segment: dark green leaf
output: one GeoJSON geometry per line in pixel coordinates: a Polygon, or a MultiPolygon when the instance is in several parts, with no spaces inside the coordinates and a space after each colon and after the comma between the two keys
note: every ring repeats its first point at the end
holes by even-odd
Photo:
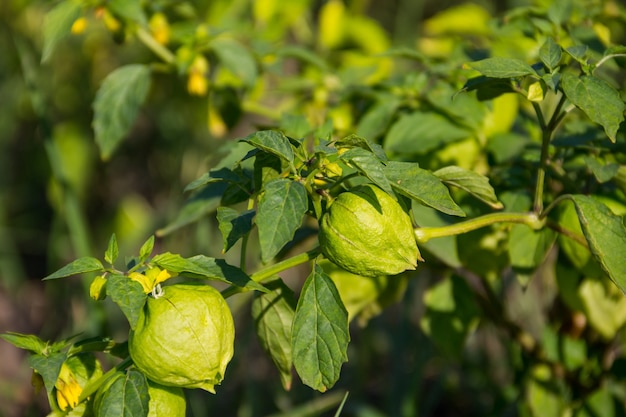
{"type": "Polygon", "coordinates": [[[480,76],[469,79],[463,87],[462,92],[471,91],[477,91],[476,95],[478,100],[491,100],[498,97],[503,94],[509,93],[513,93],[514,91],[510,80],[506,79],[492,78],[484,76],[480,76]]]}
{"type": "Polygon", "coordinates": [[[138,23],[143,26],[147,24],[147,20],[140,0],[108,0],[107,5],[112,12],[121,17],[128,20],[138,23]]]}
{"type": "Polygon", "coordinates": [[[91,257],[82,257],[74,261],[55,272],[49,275],[42,280],[56,279],[90,272],[103,271],[104,269],[102,263],[98,259],[91,257]]]}
{"type": "Polygon", "coordinates": [[[323,392],[332,387],[339,377],[342,364],[347,360],[347,348],[350,338],[348,326],[348,314],[332,281],[323,271],[320,266],[316,265],[314,270],[304,284],[296,309],[292,330],[292,345],[293,359],[296,370],[304,383],[314,389],[323,392]]]}
{"type": "Polygon", "coordinates": [[[254,86],[258,75],[257,66],[254,58],[251,54],[249,50],[240,43],[234,39],[226,38],[219,38],[211,41],[211,48],[216,55],[221,64],[236,76],[241,79],[245,86],[250,87],[254,86]]]}
{"type": "Polygon", "coordinates": [[[464,280],[456,276],[441,281],[427,290],[424,297],[426,311],[420,323],[422,329],[444,353],[453,357],[459,357],[463,351],[466,338],[478,323],[479,311],[475,303],[473,293],[464,280]]]}
{"type": "Polygon", "coordinates": [[[214,169],[204,174],[200,177],[190,183],[186,186],[184,191],[192,191],[211,183],[223,182],[232,183],[242,183],[242,178],[239,174],[232,170],[227,168],[221,168],[219,169],[214,169]]]}
{"type": "Polygon", "coordinates": [[[140,260],[143,261],[147,259],[151,254],[154,248],[155,236],[151,235],[143,244],[140,249],[139,254],[140,260]]]}
{"type": "Polygon", "coordinates": [[[29,355],[28,360],[29,366],[41,375],[47,392],[50,396],[55,385],[59,375],[62,365],[67,358],[67,352],[55,352],[48,355],[39,354],[29,355]]]}
{"type": "Polygon", "coordinates": [[[219,223],[219,228],[223,237],[223,253],[227,252],[237,241],[249,233],[252,228],[255,211],[249,210],[242,213],[228,207],[218,207],[217,212],[217,219],[219,223]]]}
{"type": "Polygon", "coordinates": [[[301,226],[304,214],[308,208],[308,202],[306,190],[301,183],[285,179],[278,179],[267,183],[258,205],[257,215],[255,220],[258,230],[263,263],[271,260],[288,242],[292,240],[297,229],[301,226]]]}
{"type": "Polygon", "coordinates": [[[93,105],[94,115],[93,125],[96,142],[100,148],[100,154],[103,159],[108,159],[131,128],[137,116],[139,109],[145,100],[150,87],[150,69],[147,65],[134,64],[121,67],[108,74],[98,91],[93,105]]]}
{"type": "Polygon", "coordinates": [[[471,194],[495,209],[500,209],[503,207],[501,202],[498,201],[493,188],[490,184],[487,177],[471,171],[455,166],[447,166],[432,173],[445,183],[458,187],[471,194]]]}
{"type": "Polygon", "coordinates": [[[263,189],[265,185],[271,181],[279,178],[282,171],[281,159],[277,155],[261,152],[256,155],[254,162],[254,189],[258,191],[263,189]]]}
{"type": "Polygon", "coordinates": [[[148,416],[150,399],[148,389],[148,383],[144,374],[134,369],[130,369],[121,377],[117,377],[98,398],[96,414],[100,417],[144,417],[148,416]]]}
{"type": "Polygon", "coordinates": [[[546,67],[552,72],[558,65],[561,59],[562,55],[562,51],[560,46],[555,43],[553,38],[549,37],[544,43],[541,48],[539,52],[539,57],[546,67]]]}
{"type": "Polygon", "coordinates": [[[520,77],[528,75],[537,75],[536,71],[527,63],[518,59],[497,57],[493,57],[469,63],[468,66],[485,76],[495,78],[505,78],[520,77]]]}
{"type": "Polygon", "coordinates": [[[374,155],[382,162],[387,162],[387,157],[385,152],[379,144],[375,143],[369,141],[363,137],[353,134],[336,141],[334,146],[337,148],[345,147],[352,148],[361,148],[372,153],[374,155]]]}
{"type": "Polygon", "coordinates": [[[228,283],[240,287],[263,292],[267,292],[266,288],[260,284],[254,281],[244,272],[239,268],[226,263],[223,259],[216,259],[204,256],[205,255],[197,255],[187,259],[202,268],[203,272],[201,275],[209,279],[213,279],[228,283]]]}
{"type": "Polygon", "coordinates": [[[112,265],[113,265],[117,258],[119,254],[119,250],[115,234],[112,234],[111,236],[106,250],[104,256],[105,261],[112,265]]]}
{"type": "Polygon", "coordinates": [[[580,63],[586,66],[587,62],[587,60],[586,62],[588,47],[585,45],[576,45],[566,48],[565,50],[570,56],[580,63]]]}
{"type": "Polygon", "coordinates": [[[608,275],[622,291],[626,293],[626,264],[624,256],[626,252],[626,228],[620,217],[612,213],[608,207],[589,196],[579,195],[571,195],[571,199],[575,204],[580,224],[591,251],[594,256],[608,275]]]}
{"type": "Polygon", "coordinates": [[[446,144],[460,140],[471,136],[471,131],[454,123],[444,116],[438,113],[429,112],[425,113],[419,112],[402,115],[392,126],[387,133],[384,142],[384,148],[389,152],[401,154],[415,154],[420,155],[441,147],[446,144]]]}
{"type": "Polygon", "coordinates": [[[107,277],[107,294],[120,308],[126,317],[132,329],[136,326],[140,313],[146,301],[147,296],[144,292],[142,285],[139,282],[135,281],[124,275],[113,274],[107,277]]]}
{"type": "Polygon", "coordinates": [[[618,91],[603,80],[594,76],[586,75],[579,77],[567,73],[562,76],[562,87],[565,94],[570,101],[580,109],[594,122],[601,125],[612,142],[615,142],[620,123],[624,120],[624,111],[626,107],[620,96],[618,91]]]}
{"type": "Polygon", "coordinates": [[[29,335],[12,332],[8,332],[0,335],[0,339],[1,338],[12,344],[18,348],[27,350],[31,352],[36,354],[40,354],[45,352],[48,345],[47,343],[43,341],[35,335],[29,335]]]}
{"type": "Polygon", "coordinates": [[[443,184],[439,178],[427,170],[421,169],[417,163],[390,161],[385,168],[385,174],[396,191],[423,204],[431,207],[447,214],[464,217],[465,213],[454,201],[450,196],[448,188],[443,184]]]}
{"type": "Polygon", "coordinates": [[[80,16],[81,8],[81,4],[72,0],[66,0],[59,3],[51,10],[46,15],[43,24],[43,49],[41,61],[43,63],[47,62],[51,56],[57,44],[61,40],[71,32],[71,28],[75,20],[80,16]]]}
{"type": "Polygon", "coordinates": [[[375,184],[388,193],[393,196],[393,191],[386,176],[385,177],[384,165],[380,159],[371,152],[359,147],[355,147],[342,154],[341,159],[353,165],[359,171],[368,178],[375,184]]]}
{"type": "Polygon", "coordinates": [[[595,158],[590,156],[585,156],[584,159],[587,166],[591,171],[594,175],[599,183],[604,183],[610,180],[616,176],[618,172],[620,165],[616,163],[603,164],[595,158]]]}
{"type": "Polygon", "coordinates": [[[220,204],[222,196],[228,185],[224,182],[210,183],[200,191],[192,196],[178,212],[177,217],[169,224],[156,232],[156,236],[164,236],[180,228],[198,220],[207,214],[214,211],[220,204]]]}
{"type": "Polygon", "coordinates": [[[265,294],[257,293],[251,308],[257,334],[264,349],[270,355],[280,374],[282,384],[285,390],[289,390],[291,386],[292,376],[291,368],[293,364],[291,341],[292,337],[292,327],[296,306],[296,301],[293,291],[278,278],[264,285],[271,291],[265,294]]]}
{"type": "Polygon", "coordinates": [[[288,138],[281,132],[273,130],[267,130],[263,131],[258,131],[241,140],[259,149],[276,155],[285,160],[289,163],[293,163],[294,158],[294,154],[292,146],[288,138]]]}

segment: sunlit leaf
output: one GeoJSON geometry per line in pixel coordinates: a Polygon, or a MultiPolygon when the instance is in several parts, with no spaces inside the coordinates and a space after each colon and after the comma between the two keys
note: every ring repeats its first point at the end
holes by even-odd
{"type": "Polygon", "coordinates": [[[294,159],[294,154],[293,149],[289,140],[283,133],[273,130],[267,130],[263,131],[258,131],[241,140],[255,147],[278,156],[291,163],[294,159]]]}
{"type": "Polygon", "coordinates": [[[471,194],[495,209],[502,209],[502,203],[498,201],[493,188],[489,182],[489,178],[472,171],[467,170],[456,166],[447,166],[432,173],[439,178],[445,183],[455,186],[471,194]]]}
{"type": "Polygon", "coordinates": [[[144,292],[142,285],[138,282],[124,275],[112,274],[107,277],[107,294],[120,308],[126,317],[132,329],[134,329],[137,323],[141,311],[146,301],[147,296],[144,292]]]}
{"type": "Polygon", "coordinates": [[[68,264],[62,268],[51,274],[45,277],[43,280],[48,280],[61,278],[90,272],[103,271],[104,269],[102,263],[98,259],[91,257],[82,257],[68,264]]]}
{"type": "Polygon", "coordinates": [[[109,240],[109,242],[106,250],[104,256],[105,261],[112,265],[116,260],[119,254],[119,250],[115,234],[112,234],[109,240]]]}
{"type": "Polygon", "coordinates": [[[519,77],[529,75],[537,75],[536,71],[527,63],[518,59],[497,57],[493,57],[473,62],[467,64],[467,66],[477,71],[485,76],[495,78],[506,78],[519,77]]]}
{"type": "Polygon", "coordinates": [[[389,194],[393,195],[393,191],[385,174],[384,166],[381,160],[371,152],[360,147],[356,147],[347,151],[341,155],[341,159],[351,164],[374,183],[389,194]]]}

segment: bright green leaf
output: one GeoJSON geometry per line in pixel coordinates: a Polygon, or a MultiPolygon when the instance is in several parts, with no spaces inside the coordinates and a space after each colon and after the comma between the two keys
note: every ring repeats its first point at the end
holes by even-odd
{"type": "Polygon", "coordinates": [[[292,330],[292,348],[294,365],[298,374],[304,383],[314,389],[323,392],[332,387],[339,378],[341,366],[347,359],[347,348],[350,338],[348,324],[348,314],[332,281],[323,271],[320,266],[316,265],[314,270],[304,284],[296,309],[292,330]]]}
{"type": "Polygon", "coordinates": [[[273,130],[266,130],[262,131],[258,131],[241,140],[263,151],[271,153],[285,160],[290,163],[293,163],[294,158],[294,154],[292,146],[288,138],[281,132],[273,130]]]}
{"type": "Polygon", "coordinates": [[[12,332],[8,332],[0,335],[0,339],[1,338],[14,345],[15,347],[29,351],[36,354],[40,354],[45,352],[48,344],[35,335],[29,335],[12,332]]]}
{"type": "Polygon", "coordinates": [[[107,277],[107,294],[120,308],[129,322],[131,328],[134,329],[137,323],[141,311],[146,301],[147,297],[140,282],[135,281],[124,275],[112,274],[107,277]]]}
{"type": "Polygon", "coordinates": [[[55,279],[91,272],[103,271],[104,269],[102,263],[98,259],[91,257],[82,257],[68,264],[62,268],[44,278],[43,280],[48,280],[55,279]]]}
{"type": "Polygon", "coordinates": [[[508,249],[512,267],[519,273],[524,274],[530,274],[542,263],[553,244],[556,238],[556,234],[552,231],[548,229],[540,230],[536,231],[525,225],[517,225],[511,226],[511,231],[509,235],[509,240],[508,249]]]}
{"type": "Polygon", "coordinates": [[[379,160],[384,163],[388,160],[385,152],[379,144],[371,142],[363,137],[359,136],[355,134],[352,134],[340,139],[335,142],[335,147],[339,149],[343,147],[354,148],[360,148],[373,154],[379,160]]]}
{"type": "Polygon", "coordinates": [[[485,76],[495,78],[505,78],[520,77],[528,75],[537,75],[536,71],[528,64],[518,59],[497,57],[493,57],[469,63],[468,66],[485,76]]]}
{"type": "Polygon", "coordinates": [[[550,374],[552,372],[546,367],[549,365],[537,365],[533,371],[534,377],[529,379],[526,391],[526,400],[532,412],[532,417],[561,417],[565,406],[565,401],[553,378],[550,374]]]}
{"type": "Polygon", "coordinates": [[[540,49],[539,53],[539,57],[546,67],[552,72],[558,65],[561,59],[562,55],[562,51],[560,46],[555,43],[553,38],[549,37],[544,43],[540,49]]]}
{"type": "Polygon", "coordinates": [[[80,16],[81,8],[81,4],[73,0],[66,0],[59,3],[51,10],[46,14],[43,24],[43,37],[44,41],[41,62],[44,63],[49,60],[57,44],[66,36],[71,33],[71,28],[75,20],[80,16]]]}
{"type": "Polygon", "coordinates": [[[100,148],[100,154],[103,159],[108,159],[129,131],[133,124],[140,108],[147,96],[151,83],[149,66],[140,64],[131,64],[119,68],[108,74],[98,91],[93,105],[94,115],[93,125],[96,142],[100,148]]]}
{"type": "Polygon", "coordinates": [[[255,211],[250,210],[240,213],[238,211],[231,208],[222,206],[217,208],[217,219],[219,223],[219,228],[222,234],[223,240],[223,253],[227,252],[237,241],[249,233],[252,228],[255,211]]]}
{"type": "Polygon", "coordinates": [[[445,183],[455,186],[471,194],[491,207],[495,209],[500,209],[503,207],[501,202],[498,201],[493,188],[489,182],[489,178],[478,173],[455,166],[447,166],[432,173],[445,183]]]}
{"type": "Polygon", "coordinates": [[[155,236],[151,235],[142,245],[139,252],[139,256],[141,260],[142,261],[146,260],[151,254],[154,248],[155,236]]]}
{"type": "Polygon", "coordinates": [[[257,333],[260,342],[266,352],[270,355],[280,374],[282,384],[285,390],[289,390],[291,386],[292,376],[291,368],[293,363],[291,342],[292,334],[292,327],[296,306],[296,301],[293,291],[278,278],[264,285],[271,291],[265,294],[257,293],[251,307],[257,333]]]}
{"type": "Polygon", "coordinates": [[[285,179],[278,179],[267,183],[258,205],[257,215],[255,221],[258,229],[263,263],[271,260],[288,242],[292,240],[297,229],[301,226],[305,212],[308,208],[308,202],[306,190],[301,183],[285,179]]]}
{"type": "Polygon", "coordinates": [[[267,292],[266,288],[260,284],[254,281],[243,271],[239,268],[226,263],[223,259],[216,259],[201,255],[197,255],[187,259],[199,267],[200,267],[202,271],[201,275],[209,279],[213,279],[244,288],[263,292],[267,292]]]}
{"type": "Polygon", "coordinates": [[[581,110],[594,122],[602,126],[611,141],[615,143],[617,131],[621,123],[624,119],[624,112],[626,106],[620,96],[619,92],[604,80],[591,75],[585,75],[578,77],[569,73],[562,75],[562,80],[561,84],[564,92],[568,99],[581,110]]]}
{"type": "Polygon", "coordinates": [[[106,250],[104,256],[105,261],[112,265],[113,265],[117,258],[119,254],[119,250],[115,234],[112,234],[109,240],[109,242],[106,250]]]}
{"type": "Polygon", "coordinates": [[[578,289],[578,295],[583,305],[583,309],[590,324],[605,340],[612,340],[626,322],[626,298],[620,294],[619,297],[610,294],[610,290],[605,283],[595,279],[585,279],[580,285],[578,289]]]}
{"type": "Polygon", "coordinates": [[[427,170],[421,169],[417,163],[390,161],[385,168],[385,174],[396,191],[423,204],[431,207],[447,214],[464,217],[465,213],[454,201],[450,196],[448,188],[443,184],[439,178],[427,170]]]}
{"type": "Polygon", "coordinates": [[[622,291],[626,293],[626,264],[624,256],[626,252],[626,228],[621,218],[613,213],[608,207],[589,196],[579,195],[573,195],[569,198],[574,202],[582,230],[589,245],[591,252],[609,276],[622,291]]]}

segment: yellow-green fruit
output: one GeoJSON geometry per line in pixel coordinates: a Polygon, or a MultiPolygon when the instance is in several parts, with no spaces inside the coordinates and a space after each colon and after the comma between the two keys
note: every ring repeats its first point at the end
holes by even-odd
{"type": "Polygon", "coordinates": [[[185,417],[186,413],[186,400],[182,388],[178,387],[169,387],[158,384],[152,381],[148,380],[148,391],[150,396],[148,417],[185,417]]]}
{"type": "Polygon", "coordinates": [[[396,200],[379,188],[371,184],[367,184],[355,188],[338,196],[323,216],[320,223],[319,240],[322,251],[327,258],[344,269],[355,274],[366,276],[395,275],[407,270],[415,269],[420,255],[417,246],[411,219],[396,200]]]}
{"type": "Polygon", "coordinates": [[[203,285],[177,284],[163,287],[162,292],[157,298],[149,297],[141,313],[135,329],[129,333],[129,351],[134,363],[149,379],[162,385],[186,388],[199,388],[215,393],[214,386],[222,381],[226,368],[234,353],[234,323],[229,307],[220,293],[211,286],[203,285]]]}

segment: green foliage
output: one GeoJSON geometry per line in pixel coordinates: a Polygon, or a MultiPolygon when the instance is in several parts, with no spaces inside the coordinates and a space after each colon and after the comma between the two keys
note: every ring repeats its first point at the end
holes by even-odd
{"type": "MultiPolygon", "coordinates": [[[[164,283],[209,281],[221,290],[238,327],[234,362],[208,385],[224,381],[215,399],[196,397],[195,385],[173,384],[179,414],[189,400],[196,413],[259,414],[283,410],[291,416],[335,411],[336,415],[433,415],[614,416],[625,395],[623,344],[626,324],[626,156],[625,105],[626,8],[614,0],[537,1],[496,12],[473,3],[457,3],[430,16],[419,2],[400,2],[392,21],[371,18],[388,5],[372,1],[370,17],[363,2],[329,1],[152,2],[129,1],[87,2],[64,0],[53,6],[9,4],[29,16],[42,15],[40,30],[9,24],[13,58],[0,60],[0,70],[13,64],[25,82],[15,94],[3,81],[0,90],[12,99],[16,120],[28,120],[43,137],[40,166],[47,159],[52,171],[39,173],[47,187],[52,222],[49,251],[57,272],[41,272],[48,288],[72,287],[72,306],[88,293],[89,333],[112,329],[117,336],[135,331],[147,305],[163,296],[164,283]],[[325,221],[341,201],[341,233],[325,239],[325,221]],[[255,387],[253,361],[278,369],[255,387]],[[404,247],[399,267],[391,271],[373,269],[404,247]],[[256,336],[266,357],[251,357],[250,336],[256,336]],[[402,225],[384,209],[388,203],[408,217],[402,225]],[[364,189],[375,190],[357,203],[348,197],[364,189]],[[122,315],[97,307],[112,300],[122,315]],[[320,392],[336,390],[316,399],[301,385],[320,392]],[[232,400],[232,392],[249,393],[242,402],[232,400]],[[104,263],[92,253],[91,246],[102,248],[104,263]],[[138,247],[137,255],[123,259],[119,255],[138,247]],[[69,280],[76,275],[82,284],[73,288],[69,280]]],[[[149,416],[151,375],[134,366],[125,345],[102,336],[46,342],[37,336],[8,332],[0,337],[30,355],[27,362],[44,386],[53,415],[149,416]],[[107,361],[111,370],[102,376],[100,361],[107,361]],[[86,357],[97,371],[86,373],[86,357]]],[[[12,239],[0,233],[0,268],[20,263],[4,256],[12,239]]],[[[187,327],[208,325],[181,310],[187,327]]],[[[20,131],[9,118],[0,117],[0,129],[20,131]]],[[[194,365],[181,360],[177,366],[193,372],[194,365]]],[[[19,195],[37,195],[26,188],[19,195]]]]}

